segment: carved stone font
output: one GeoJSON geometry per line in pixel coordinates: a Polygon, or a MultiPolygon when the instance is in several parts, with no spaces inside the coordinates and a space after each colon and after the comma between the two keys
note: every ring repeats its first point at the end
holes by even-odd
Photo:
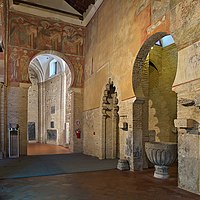
{"type": "Polygon", "coordinates": [[[151,163],[152,163],[156,166],[155,167],[154,177],[162,179],[165,179],[169,177],[168,170],[169,166],[175,162],[177,158],[177,143],[151,142],[146,142],[145,144],[145,148],[146,154],[151,163]]]}

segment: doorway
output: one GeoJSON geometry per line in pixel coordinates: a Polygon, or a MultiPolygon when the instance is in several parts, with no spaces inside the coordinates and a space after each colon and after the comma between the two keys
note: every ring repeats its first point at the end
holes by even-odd
{"type": "Polygon", "coordinates": [[[71,84],[71,73],[69,68],[66,62],[61,58],[55,55],[51,54],[41,54],[32,59],[29,68],[29,77],[32,84],[29,89],[28,96],[28,131],[27,135],[28,143],[28,149],[27,151],[28,155],[54,154],[63,153],[70,153],[69,146],[70,137],[68,128],[66,128],[70,126],[70,116],[71,110],[69,109],[71,106],[69,88],[71,84]]]}
{"type": "Polygon", "coordinates": [[[178,52],[172,36],[162,32],[160,32],[153,35],[145,41],[136,58],[133,71],[133,87],[135,94],[135,100],[133,104],[133,156],[134,170],[141,170],[149,167],[149,163],[146,157],[144,147],[145,141],[172,142],[177,142],[177,134],[174,125],[174,119],[176,119],[177,110],[176,105],[177,99],[176,95],[172,90],[172,86],[175,78],[177,66],[178,52]]]}

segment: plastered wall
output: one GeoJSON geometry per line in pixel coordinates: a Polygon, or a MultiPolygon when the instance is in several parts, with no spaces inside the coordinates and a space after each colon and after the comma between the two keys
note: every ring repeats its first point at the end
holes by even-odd
{"type": "MultiPolygon", "coordinates": [[[[101,119],[101,114],[102,92],[110,76],[120,94],[119,101],[125,101],[134,97],[134,93],[132,89],[132,73],[134,62],[139,51],[145,41],[155,33],[160,32],[170,33],[173,37],[178,51],[178,61],[176,77],[173,86],[173,90],[180,95],[188,98],[198,94],[198,81],[200,77],[199,69],[199,34],[200,30],[199,15],[200,2],[197,0],[162,0],[164,1],[149,0],[129,1],[112,0],[105,1],[90,22],[86,29],[85,62],[84,102],[84,116],[91,115],[97,116],[97,121],[94,122],[94,127],[88,127],[84,129],[84,136],[86,139],[87,153],[98,156],[99,149],[102,146],[97,142],[101,132],[101,126],[99,122],[101,119]],[[92,135],[94,129],[96,134],[92,135]],[[95,147],[94,143],[98,144],[95,147]]],[[[179,152],[179,186],[194,192],[199,193],[200,189],[199,175],[200,171],[199,166],[199,153],[198,148],[199,142],[198,134],[194,135],[188,134],[188,127],[185,128],[178,128],[178,136],[179,148],[183,150],[179,152]],[[192,165],[196,166],[195,176],[192,170],[192,165]],[[193,141],[196,136],[195,147],[189,140],[193,141]],[[189,164],[190,159],[194,164],[189,164]],[[186,130],[182,135],[182,129],[186,130]],[[187,145],[186,149],[183,148],[187,145]]],[[[199,110],[195,108],[187,108],[187,112],[183,107],[178,106],[178,112],[177,119],[184,117],[186,119],[191,118],[199,123],[199,110]],[[185,111],[184,116],[181,110],[185,111]]],[[[126,147],[131,147],[134,143],[132,133],[125,140],[130,144],[126,147]]],[[[161,105],[170,104],[170,109],[165,113],[175,110],[174,102],[166,102],[161,105]]],[[[163,80],[167,85],[167,81],[173,82],[172,77],[163,80]]],[[[131,113],[127,112],[132,109],[129,107],[125,114],[131,117],[131,113]]],[[[132,150],[129,148],[128,154],[133,157],[132,150]]],[[[167,63],[169,59],[165,57],[162,63],[167,63]]],[[[168,137],[168,139],[174,141],[176,136],[168,137]]],[[[119,112],[123,107],[120,102],[119,112]]],[[[166,101],[165,94],[162,101],[166,101]]],[[[175,61],[169,60],[173,65],[175,61]]],[[[196,133],[200,132],[194,127],[196,133]]],[[[170,54],[174,53],[173,49],[170,54]]],[[[175,126],[179,127],[180,124],[175,126]]]]}
{"type": "MultiPolygon", "coordinates": [[[[123,115],[127,116],[127,118],[120,118],[121,121],[128,121],[130,126],[130,133],[132,128],[131,115],[131,100],[133,100],[134,94],[132,87],[132,72],[135,58],[143,42],[156,31],[160,31],[169,32],[169,13],[165,11],[169,10],[169,1],[156,4],[149,1],[117,1],[112,0],[108,1],[105,1],[90,22],[86,29],[85,58],[85,71],[84,94],[84,118],[88,115],[93,115],[97,116],[97,121],[94,122],[94,128],[85,128],[84,131],[85,145],[89,153],[97,156],[101,145],[98,140],[101,134],[101,115],[101,108],[103,92],[105,86],[110,76],[117,89],[119,97],[119,116],[123,109],[123,115]],[[92,141],[94,141],[97,145],[95,148],[92,141]],[[93,129],[95,129],[95,135],[93,135],[93,129]],[[125,110],[124,107],[128,107],[125,110]]],[[[125,151],[127,132],[120,131],[120,157],[124,157],[125,151]]],[[[85,119],[84,127],[86,127],[87,120],[85,119]]]]}

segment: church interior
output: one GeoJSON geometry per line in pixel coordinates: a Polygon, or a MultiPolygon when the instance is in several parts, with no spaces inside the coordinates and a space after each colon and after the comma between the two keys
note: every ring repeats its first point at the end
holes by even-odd
{"type": "Polygon", "coordinates": [[[199,0],[46,0],[0,0],[0,199],[70,199],[74,200],[113,199],[140,199],[144,200],[157,199],[199,199],[200,191],[200,7],[199,0]]]}

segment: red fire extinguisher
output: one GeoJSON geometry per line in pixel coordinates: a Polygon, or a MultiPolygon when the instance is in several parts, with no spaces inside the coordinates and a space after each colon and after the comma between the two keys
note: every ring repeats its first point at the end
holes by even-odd
{"type": "Polygon", "coordinates": [[[78,139],[82,138],[81,137],[81,130],[79,129],[78,128],[75,132],[78,139]]]}

